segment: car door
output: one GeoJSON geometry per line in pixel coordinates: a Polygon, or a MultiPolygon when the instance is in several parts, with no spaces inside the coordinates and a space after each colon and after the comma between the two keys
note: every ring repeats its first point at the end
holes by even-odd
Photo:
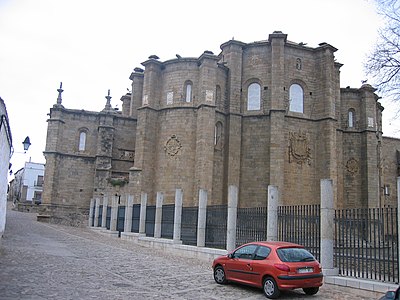
{"type": "Polygon", "coordinates": [[[245,283],[249,283],[250,280],[249,273],[251,273],[251,269],[250,264],[253,258],[257,245],[253,244],[249,244],[251,245],[246,245],[238,249],[232,253],[226,264],[225,270],[226,270],[227,279],[239,282],[245,283]]]}
{"type": "Polygon", "coordinates": [[[265,270],[269,268],[270,266],[268,261],[268,257],[271,251],[270,247],[262,246],[260,245],[256,250],[253,259],[249,264],[249,266],[248,266],[250,270],[249,275],[249,284],[255,285],[258,286],[262,286],[262,277],[265,272],[265,270]]]}

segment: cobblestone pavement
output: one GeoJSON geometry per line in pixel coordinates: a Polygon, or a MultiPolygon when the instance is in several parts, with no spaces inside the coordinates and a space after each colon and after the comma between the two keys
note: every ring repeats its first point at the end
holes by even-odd
{"type": "MultiPolygon", "coordinates": [[[[24,213],[7,210],[7,218],[6,231],[0,246],[0,299],[266,299],[261,290],[232,284],[226,285],[217,285],[212,278],[212,270],[210,264],[199,260],[168,255],[161,252],[118,239],[107,237],[87,229],[68,227],[37,222],[35,214],[24,213]]],[[[316,296],[307,296],[300,290],[282,294],[281,299],[377,299],[383,294],[335,286],[323,285],[316,296]]]]}

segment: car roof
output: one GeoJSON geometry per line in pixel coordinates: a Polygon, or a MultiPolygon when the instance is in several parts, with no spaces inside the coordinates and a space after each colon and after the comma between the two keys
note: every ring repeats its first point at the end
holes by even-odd
{"type": "Polygon", "coordinates": [[[280,241],[255,241],[248,244],[254,244],[266,246],[277,249],[278,248],[285,248],[290,247],[301,248],[305,248],[302,245],[288,242],[280,241]]]}

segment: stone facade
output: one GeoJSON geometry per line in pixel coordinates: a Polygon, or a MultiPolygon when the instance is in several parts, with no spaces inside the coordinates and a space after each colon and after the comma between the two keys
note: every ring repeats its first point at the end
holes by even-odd
{"type": "Polygon", "coordinates": [[[334,179],[335,207],[375,207],[395,204],[396,180],[398,173],[396,149],[400,149],[400,140],[383,138],[381,121],[383,109],[373,88],[366,84],[359,88],[340,88],[340,63],[335,61],[336,48],[323,42],[316,48],[288,41],[285,33],[273,32],[267,40],[248,44],[233,40],[222,44],[219,56],[207,50],[199,58],[177,58],[162,62],[154,55],[142,63],[145,69],[136,68],[130,77],[133,91],[122,97],[122,111],[111,109],[109,95],[104,111],[98,112],[67,109],[61,105],[61,87],[58,101],[50,111],[46,150],[46,169],[43,202],[54,215],[56,206],[79,208],[86,214],[91,199],[108,195],[134,194],[134,203],[139,203],[141,193],[147,193],[150,206],[156,203],[156,192],[164,192],[164,204],[173,204],[175,189],[183,189],[183,206],[198,206],[198,190],[203,189],[208,192],[208,205],[227,204],[228,185],[236,185],[239,191],[239,207],[266,206],[268,185],[278,186],[281,194],[282,204],[314,204],[320,201],[320,179],[334,179]],[[385,184],[391,187],[391,195],[383,197],[382,188],[385,184]],[[83,131],[85,146],[80,150],[83,131]]]}
{"type": "Polygon", "coordinates": [[[8,174],[11,155],[12,143],[12,139],[10,126],[7,112],[6,108],[5,103],[1,97],[0,100],[0,244],[5,228],[6,221],[7,199],[7,190],[8,186],[7,177],[8,174]]]}

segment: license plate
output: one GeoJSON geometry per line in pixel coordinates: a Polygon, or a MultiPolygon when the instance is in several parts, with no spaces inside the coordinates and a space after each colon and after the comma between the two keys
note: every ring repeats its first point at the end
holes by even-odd
{"type": "Polygon", "coordinates": [[[306,267],[304,268],[299,268],[297,271],[297,273],[303,274],[304,273],[312,273],[314,271],[312,267],[306,267]]]}

